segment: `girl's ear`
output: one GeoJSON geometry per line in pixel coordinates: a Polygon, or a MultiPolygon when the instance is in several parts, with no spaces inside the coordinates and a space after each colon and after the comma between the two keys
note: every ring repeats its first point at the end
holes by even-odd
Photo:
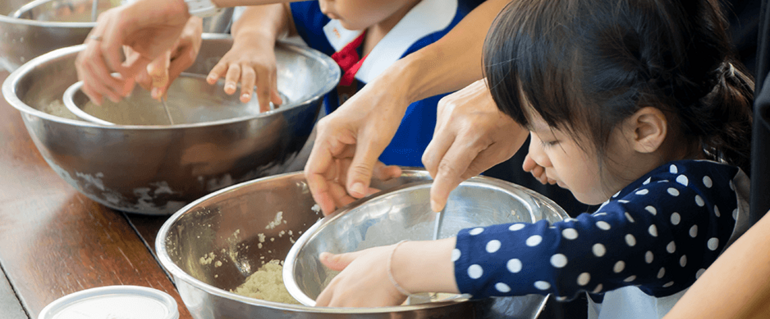
{"type": "Polygon", "coordinates": [[[666,138],[668,125],[667,120],[662,111],[654,107],[644,107],[638,111],[628,119],[628,130],[634,130],[625,136],[633,137],[630,142],[634,150],[641,153],[650,153],[654,152],[660,148],[666,138]]]}

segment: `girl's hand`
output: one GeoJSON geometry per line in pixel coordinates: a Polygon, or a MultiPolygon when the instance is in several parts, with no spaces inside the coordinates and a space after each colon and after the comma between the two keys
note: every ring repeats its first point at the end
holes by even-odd
{"type": "Polygon", "coordinates": [[[401,305],[408,296],[400,294],[388,277],[388,259],[396,245],[389,246],[377,247],[356,252],[336,255],[328,253],[322,253],[320,257],[322,263],[331,270],[341,271],[322,292],[316,300],[316,306],[325,307],[379,307],[401,305]]]}
{"type": "Polygon", "coordinates": [[[269,101],[278,106],[283,103],[277,89],[277,76],[276,59],[274,51],[274,40],[264,39],[258,37],[248,38],[239,33],[239,37],[234,41],[233,46],[210,72],[207,79],[208,84],[215,84],[219,78],[225,77],[224,91],[231,95],[236,92],[237,82],[241,82],[240,101],[246,103],[250,101],[256,83],[257,95],[261,113],[270,110],[269,101]]]}
{"type": "Polygon", "coordinates": [[[524,171],[529,172],[539,181],[544,185],[547,184],[555,185],[557,183],[556,180],[551,179],[546,176],[545,172],[545,168],[537,164],[528,154],[525,158],[524,162],[522,167],[524,171]]]}

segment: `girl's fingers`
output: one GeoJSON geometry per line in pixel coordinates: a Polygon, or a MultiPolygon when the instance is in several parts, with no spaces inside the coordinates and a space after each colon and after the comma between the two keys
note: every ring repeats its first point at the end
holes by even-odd
{"type": "Polygon", "coordinates": [[[270,86],[273,83],[272,78],[275,76],[273,71],[272,74],[267,68],[261,67],[260,70],[259,77],[257,80],[256,86],[257,97],[260,109],[260,112],[266,112],[270,110],[270,106],[269,104],[271,97],[271,91],[274,89],[270,86]]]}
{"type": "Polygon", "coordinates": [[[246,103],[250,101],[257,76],[256,72],[253,68],[246,66],[242,66],[241,83],[241,93],[240,100],[242,103],[246,103]]]}
{"type": "Polygon", "coordinates": [[[231,95],[235,93],[237,88],[237,84],[240,78],[241,74],[241,68],[238,64],[232,63],[229,67],[227,71],[225,82],[224,90],[227,94],[231,95]]]}
{"type": "Polygon", "coordinates": [[[214,84],[227,72],[228,68],[228,63],[221,61],[214,66],[207,77],[207,82],[212,85],[214,84]]]}

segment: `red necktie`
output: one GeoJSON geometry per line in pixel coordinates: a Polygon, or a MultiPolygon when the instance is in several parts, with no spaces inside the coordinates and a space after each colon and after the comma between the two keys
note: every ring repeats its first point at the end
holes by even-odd
{"type": "Polygon", "coordinates": [[[339,65],[342,70],[343,74],[340,81],[340,85],[344,86],[348,86],[352,84],[356,74],[360,68],[366,57],[360,58],[357,50],[363,42],[366,32],[363,32],[360,36],[348,44],[339,51],[333,54],[331,58],[339,65]]]}

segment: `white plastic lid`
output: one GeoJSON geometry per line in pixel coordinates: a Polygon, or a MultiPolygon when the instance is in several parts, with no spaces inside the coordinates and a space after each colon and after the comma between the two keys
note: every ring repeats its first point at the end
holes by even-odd
{"type": "Polygon", "coordinates": [[[47,305],[38,316],[39,319],[178,319],[179,315],[176,301],[168,294],[156,289],[137,286],[107,286],[84,290],[64,296],[47,305]]]}

